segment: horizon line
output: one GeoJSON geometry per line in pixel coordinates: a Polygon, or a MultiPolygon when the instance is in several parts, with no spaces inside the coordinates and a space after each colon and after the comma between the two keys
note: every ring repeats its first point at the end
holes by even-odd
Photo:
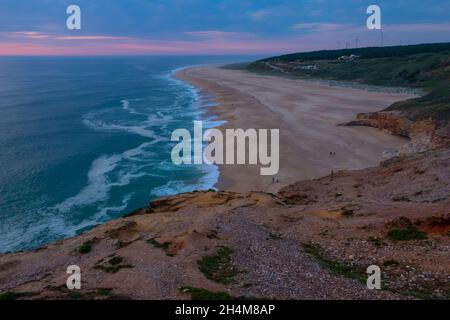
{"type": "Polygon", "coordinates": [[[246,53],[153,53],[136,53],[124,54],[120,53],[102,54],[65,54],[17,54],[13,55],[9,54],[4,55],[0,53],[0,58],[37,57],[35,58],[44,57],[52,57],[71,58],[80,57],[78,58],[87,57],[183,57],[187,56],[192,57],[218,57],[222,56],[231,57],[244,57],[267,56],[276,56],[300,53],[310,53],[322,51],[347,51],[374,48],[404,47],[413,46],[427,45],[450,44],[450,40],[446,42],[425,42],[410,44],[395,44],[383,46],[375,46],[377,45],[357,48],[348,48],[328,49],[288,51],[288,52],[246,53]]]}

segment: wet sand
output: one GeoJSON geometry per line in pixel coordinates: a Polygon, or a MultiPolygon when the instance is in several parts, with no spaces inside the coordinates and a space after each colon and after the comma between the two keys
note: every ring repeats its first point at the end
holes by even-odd
{"type": "Polygon", "coordinates": [[[216,188],[239,192],[254,191],[276,192],[282,187],[300,180],[308,180],[328,175],[332,172],[348,169],[359,169],[378,165],[384,159],[386,151],[398,150],[408,139],[390,135],[373,128],[363,127],[347,127],[338,125],[353,120],[357,113],[379,111],[398,101],[415,97],[411,94],[384,92],[376,92],[353,88],[331,86],[315,82],[272,76],[265,76],[245,71],[223,69],[218,66],[207,66],[183,69],[176,76],[199,88],[204,95],[212,95],[217,104],[207,111],[225,122],[219,129],[280,129],[280,168],[276,179],[280,182],[273,182],[273,176],[260,176],[260,165],[220,165],[220,178],[216,188]],[[330,156],[330,152],[335,152],[335,156],[330,156]]]}

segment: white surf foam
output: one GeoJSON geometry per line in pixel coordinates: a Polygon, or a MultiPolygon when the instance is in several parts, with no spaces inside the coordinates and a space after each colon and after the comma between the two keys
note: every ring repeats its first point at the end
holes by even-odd
{"type": "MultiPolygon", "coordinates": [[[[156,197],[175,195],[181,193],[191,192],[195,190],[204,190],[213,189],[218,181],[220,173],[217,165],[209,164],[204,164],[199,167],[201,172],[201,177],[198,182],[193,184],[185,181],[169,181],[164,185],[152,189],[150,195],[156,197]]],[[[167,79],[188,89],[190,94],[191,95],[196,107],[192,114],[194,116],[198,117],[207,112],[201,108],[206,106],[197,104],[203,99],[200,98],[200,90],[185,82],[174,78],[175,74],[187,67],[174,69],[167,77],[167,79]]],[[[216,128],[226,122],[224,121],[219,121],[214,119],[217,117],[213,116],[202,120],[204,129],[216,128]]],[[[159,164],[159,168],[162,170],[173,170],[173,164],[164,161],[159,164]]],[[[210,107],[216,105],[214,102],[208,99],[206,107],[210,107]]]]}
{"type": "MultiPolygon", "coordinates": [[[[130,107],[131,100],[130,102],[130,100],[124,99],[125,100],[121,100],[122,105],[122,109],[130,113],[130,114],[139,115],[143,115],[145,116],[147,114],[139,112],[135,110],[136,109],[130,107]]],[[[134,99],[132,101],[137,101],[135,102],[142,100],[140,99],[134,99]]]]}
{"type": "MultiPolygon", "coordinates": [[[[75,234],[78,230],[107,220],[110,213],[119,212],[126,209],[133,194],[126,195],[121,205],[113,206],[103,206],[108,200],[112,188],[128,186],[134,180],[147,175],[162,176],[156,172],[150,173],[141,171],[150,166],[159,170],[172,172],[177,169],[182,170],[186,169],[177,167],[169,161],[161,161],[156,164],[150,161],[154,155],[148,148],[158,142],[170,140],[170,134],[166,137],[157,136],[153,130],[148,128],[152,125],[162,126],[175,118],[166,112],[190,112],[189,116],[198,116],[204,112],[199,107],[199,91],[190,85],[174,78],[170,77],[175,84],[189,90],[188,93],[194,104],[191,109],[186,110],[179,107],[186,97],[186,91],[179,96],[180,101],[175,101],[173,106],[164,110],[158,110],[152,115],[145,114],[146,119],[136,124],[127,125],[114,123],[107,123],[102,119],[106,112],[114,112],[110,109],[86,114],[82,122],[91,129],[102,131],[125,131],[153,139],[137,147],[126,151],[121,154],[103,155],[94,160],[88,172],[88,184],[75,195],[50,208],[57,211],[47,216],[50,220],[47,225],[54,233],[70,236],[75,234]],[[60,213],[66,214],[76,207],[88,206],[95,205],[98,209],[97,213],[85,219],[80,223],[70,224],[69,219],[60,213]]],[[[150,193],[151,197],[156,197],[170,195],[198,190],[212,189],[219,179],[219,170],[217,166],[205,164],[195,168],[200,169],[201,176],[196,182],[179,180],[172,180],[161,186],[152,189],[150,193]]],[[[137,115],[144,115],[132,107],[132,100],[122,99],[121,106],[124,111],[137,115]]],[[[213,117],[204,120],[204,128],[211,128],[221,125],[222,121],[215,121],[213,117]]],[[[32,232],[39,232],[37,229],[32,232]]]]}
{"type": "Polygon", "coordinates": [[[123,158],[119,155],[107,156],[103,155],[94,160],[88,173],[88,185],[84,188],[76,195],[67,199],[61,203],[56,205],[55,208],[61,212],[65,213],[69,211],[74,207],[83,205],[84,206],[96,203],[97,202],[106,200],[111,185],[108,179],[107,174],[114,170],[117,166],[118,162],[123,158]]]}
{"type": "Polygon", "coordinates": [[[103,155],[93,161],[87,175],[88,181],[87,185],[76,195],[65,200],[53,207],[60,212],[66,213],[75,207],[91,205],[104,201],[108,199],[111,188],[116,187],[122,187],[130,184],[134,180],[150,174],[141,170],[145,165],[136,166],[133,162],[140,162],[141,156],[145,156],[150,152],[145,149],[156,142],[152,142],[142,144],[135,148],[127,150],[121,154],[103,155]],[[121,168],[120,172],[112,174],[117,168],[121,168]]]}
{"type": "Polygon", "coordinates": [[[219,171],[217,166],[209,165],[205,164],[200,167],[200,171],[202,172],[202,176],[196,183],[192,183],[185,181],[168,181],[165,185],[154,188],[151,190],[150,194],[151,198],[158,197],[175,195],[177,194],[191,192],[195,190],[206,190],[213,189],[218,180],[219,176],[219,171]]]}

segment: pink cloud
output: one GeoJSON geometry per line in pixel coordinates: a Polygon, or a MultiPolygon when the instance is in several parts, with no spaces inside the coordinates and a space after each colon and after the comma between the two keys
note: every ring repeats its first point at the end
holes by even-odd
{"type": "Polygon", "coordinates": [[[8,36],[13,37],[20,37],[32,39],[46,39],[50,37],[49,35],[40,32],[32,31],[27,31],[23,32],[14,32],[8,33],[8,36]]]}
{"type": "Polygon", "coordinates": [[[52,38],[52,39],[59,40],[129,40],[133,38],[125,37],[105,36],[98,36],[92,35],[94,36],[57,36],[52,38]]]}
{"type": "Polygon", "coordinates": [[[6,33],[7,37],[17,38],[21,38],[39,40],[45,39],[54,40],[128,40],[132,38],[127,37],[108,36],[102,35],[94,35],[72,36],[67,36],[48,34],[36,31],[26,31],[24,32],[12,32],[6,33]]]}
{"type": "Polygon", "coordinates": [[[242,54],[275,53],[295,50],[300,49],[298,43],[291,41],[249,41],[239,40],[211,39],[203,41],[138,41],[96,43],[79,41],[75,44],[70,42],[34,43],[12,42],[0,42],[0,55],[127,55],[131,54],[138,55],[167,54],[210,54],[214,55],[223,54],[242,54]]]}
{"type": "Polygon", "coordinates": [[[299,23],[292,26],[292,29],[297,30],[303,30],[311,32],[325,32],[341,30],[347,29],[351,27],[351,25],[347,24],[324,23],[323,23],[299,23]]]}
{"type": "MultiPolygon", "coordinates": [[[[103,35],[87,35],[79,36],[51,35],[35,31],[0,33],[0,55],[139,55],[184,54],[188,55],[203,54],[219,55],[224,54],[278,54],[292,52],[342,48],[344,45],[352,47],[358,38],[359,46],[376,46],[380,44],[379,31],[367,30],[366,25],[355,26],[343,24],[325,23],[327,24],[311,23],[309,24],[299,24],[294,27],[301,30],[307,28],[317,32],[308,32],[284,38],[263,39],[254,34],[227,32],[218,30],[192,31],[184,33],[192,37],[187,40],[167,40],[167,41],[103,35]]],[[[428,24],[386,25],[384,44],[391,45],[409,43],[417,43],[444,42],[449,41],[450,24],[428,24]]]]}
{"type": "Polygon", "coordinates": [[[193,31],[185,32],[185,34],[196,37],[207,38],[220,38],[233,36],[238,35],[238,33],[230,32],[226,32],[218,30],[207,30],[205,31],[193,31]]]}

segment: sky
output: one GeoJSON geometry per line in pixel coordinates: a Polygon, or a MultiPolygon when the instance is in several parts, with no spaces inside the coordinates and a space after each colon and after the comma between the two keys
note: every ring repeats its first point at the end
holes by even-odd
{"type": "Polygon", "coordinates": [[[345,0],[182,0],[0,0],[0,55],[235,55],[276,54],[327,49],[390,45],[442,42],[450,42],[450,0],[391,0],[385,1],[345,0]],[[368,6],[374,4],[380,6],[383,35],[382,43],[380,30],[369,30],[366,26],[366,21],[369,16],[366,12],[368,6]],[[68,5],[78,5],[81,10],[81,30],[67,30],[66,21],[69,16],[66,12],[68,5]]]}

